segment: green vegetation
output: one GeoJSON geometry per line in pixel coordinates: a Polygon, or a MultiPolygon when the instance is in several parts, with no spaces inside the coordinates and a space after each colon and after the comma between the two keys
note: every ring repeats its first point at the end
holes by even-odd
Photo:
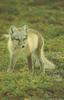
{"type": "Polygon", "coordinates": [[[64,0],[0,0],[0,100],[38,100],[64,100],[64,0]],[[28,71],[25,59],[25,58],[23,55],[17,63],[14,73],[8,73],[6,72],[8,64],[9,64],[9,56],[7,48],[7,39],[5,39],[1,36],[4,34],[8,34],[8,30],[11,24],[18,26],[17,27],[27,24],[31,27],[37,30],[41,33],[45,40],[45,44],[44,48],[47,58],[54,62],[56,65],[56,70],[54,71],[46,71],[45,77],[44,75],[39,73],[35,73],[33,74],[28,71]]]}

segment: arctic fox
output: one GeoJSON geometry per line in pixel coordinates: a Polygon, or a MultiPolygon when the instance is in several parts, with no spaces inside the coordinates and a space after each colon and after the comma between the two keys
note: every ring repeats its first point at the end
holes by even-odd
{"type": "Polygon", "coordinates": [[[29,28],[25,25],[23,27],[17,28],[15,26],[11,26],[9,30],[9,35],[7,36],[8,38],[8,48],[10,55],[10,63],[8,68],[7,71],[11,71],[11,69],[14,70],[15,65],[18,58],[20,54],[20,52],[24,51],[26,54],[28,61],[28,66],[29,70],[32,70],[32,55],[35,51],[35,55],[36,54],[38,59],[39,59],[41,70],[42,68],[44,73],[45,73],[45,69],[48,68],[54,69],[55,67],[55,65],[48,60],[45,56],[44,51],[44,39],[41,34],[37,31],[33,29],[29,28]]]}

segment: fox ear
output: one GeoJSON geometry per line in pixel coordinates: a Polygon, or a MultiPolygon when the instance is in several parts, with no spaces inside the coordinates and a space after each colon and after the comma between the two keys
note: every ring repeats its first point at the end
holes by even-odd
{"type": "Polygon", "coordinates": [[[23,26],[25,32],[27,32],[28,26],[26,25],[23,26]]]}
{"type": "Polygon", "coordinates": [[[10,25],[9,33],[12,34],[18,29],[13,25],[11,27],[10,25]]]}

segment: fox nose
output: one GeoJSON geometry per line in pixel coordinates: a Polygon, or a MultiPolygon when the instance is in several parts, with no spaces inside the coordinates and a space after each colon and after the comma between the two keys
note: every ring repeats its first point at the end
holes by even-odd
{"type": "Polygon", "coordinates": [[[21,47],[24,48],[24,45],[21,47]]]}

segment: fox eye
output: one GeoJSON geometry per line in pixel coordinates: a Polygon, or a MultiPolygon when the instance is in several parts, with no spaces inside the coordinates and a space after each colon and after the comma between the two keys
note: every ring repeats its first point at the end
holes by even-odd
{"type": "Polygon", "coordinates": [[[28,38],[24,38],[23,41],[24,41],[28,38]]]}
{"type": "Polygon", "coordinates": [[[23,38],[23,40],[24,42],[27,38],[27,36],[23,38]]]}

